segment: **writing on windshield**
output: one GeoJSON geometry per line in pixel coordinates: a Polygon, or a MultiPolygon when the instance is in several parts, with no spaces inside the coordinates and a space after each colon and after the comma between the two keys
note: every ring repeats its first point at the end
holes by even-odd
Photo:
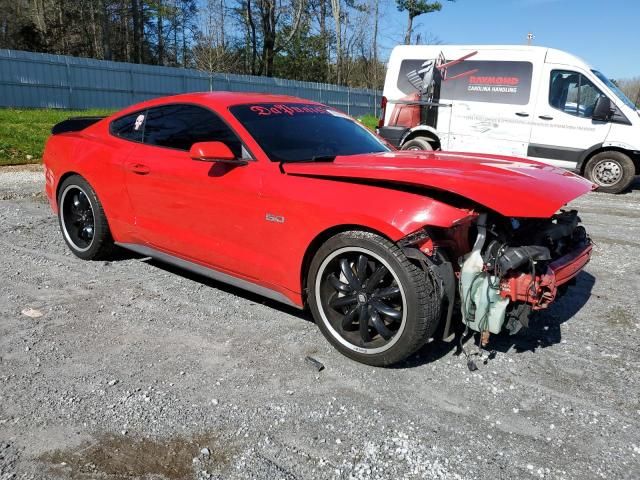
{"type": "Polygon", "coordinates": [[[272,105],[254,105],[250,106],[250,110],[258,115],[262,116],[281,115],[285,114],[291,116],[298,114],[314,113],[317,114],[329,114],[327,107],[318,105],[299,105],[276,104],[272,105]]]}
{"type": "Polygon", "coordinates": [[[233,106],[229,110],[245,128],[271,160],[279,162],[318,161],[340,156],[374,153],[389,151],[388,147],[370,131],[348,116],[329,107],[317,104],[291,103],[261,103],[233,106]]]}

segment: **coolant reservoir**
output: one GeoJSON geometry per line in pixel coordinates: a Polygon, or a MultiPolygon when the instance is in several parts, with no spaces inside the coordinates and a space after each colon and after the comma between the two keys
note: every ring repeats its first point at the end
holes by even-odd
{"type": "Polygon", "coordinates": [[[491,286],[499,282],[498,278],[485,272],[481,272],[472,278],[470,274],[465,277],[471,280],[462,285],[462,292],[468,297],[467,301],[463,302],[463,321],[473,330],[480,332],[488,330],[492,333],[496,334],[500,333],[504,321],[509,299],[501,297],[498,289],[491,286]]]}
{"type": "Polygon", "coordinates": [[[486,228],[484,224],[486,220],[486,215],[481,215],[478,220],[478,236],[472,250],[466,257],[462,265],[460,280],[460,291],[463,322],[471,329],[480,332],[487,330],[495,334],[500,333],[504,320],[509,299],[501,297],[499,291],[499,279],[483,270],[484,263],[481,254],[481,250],[484,244],[486,236],[486,228]]]}

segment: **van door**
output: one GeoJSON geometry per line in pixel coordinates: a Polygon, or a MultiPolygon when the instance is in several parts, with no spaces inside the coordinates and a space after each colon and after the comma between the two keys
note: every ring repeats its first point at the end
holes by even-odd
{"type": "Polygon", "coordinates": [[[527,156],[534,160],[565,168],[574,169],[586,151],[604,142],[611,128],[611,123],[602,121],[596,121],[591,118],[598,98],[604,95],[589,78],[590,75],[576,68],[564,65],[544,64],[543,80],[540,84],[540,88],[527,156]]]}
{"type": "Polygon", "coordinates": [[[524,61],[467,60],[447,69],[447,79],[442,81],[441,94],[441,103],[452,103],[449,140],[447,148],[452,151],[462,151],[521,156],[525,156],[531,132],[531,120],[535,103],[535,89],[531,85],[537,85],[538,68],[534,73],[533,63],[524,61]]]}

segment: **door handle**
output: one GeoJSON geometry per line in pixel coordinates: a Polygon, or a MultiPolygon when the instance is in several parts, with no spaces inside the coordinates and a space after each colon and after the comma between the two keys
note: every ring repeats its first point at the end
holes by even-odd
{"type": "Polygon", "coordinates": [[[552,116],[544,115],[540,115],[539,118],[545,120],[553,120],[553,117],[552,116]]]}
{"type": "Polygon", "coordinates": [[[529,115],[528,113],[524,112],[516,112],[515,114],[520,117],[528,117],[529,115]]]}
{"type": "Polygon", "coordinates": [[[148,167],[146,165],[137,163],[138,164],[134,164],[130,165],[130,170],[134,173],[140,175],[145,175],[149,173],[150,171],[148,167]]]}

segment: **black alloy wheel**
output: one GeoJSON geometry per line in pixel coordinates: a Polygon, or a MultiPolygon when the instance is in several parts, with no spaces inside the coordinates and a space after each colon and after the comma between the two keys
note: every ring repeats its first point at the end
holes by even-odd
{"type": "Polygon", "coordinates": [[[356,350],[364,349],[372,353],[384,351],[395,343],[396,336],[403,326],[405,314],[405,297],[397,280],[389,269],[388,264],[371,252],[354,247],[337,251],[324,262],[320,270],[318,283],[321,304],[332,328],[345,341],[345,345],[356,350]]]}
{"type": "Polygon", "coordinates": [[[70,185],[62,192],[60,203],[63,232],[67,241],[71,243],[75,249],[81,252],[87,251],[90,248],[93,241],[95,230],[95,222],[94,213],[91,204],[87,195],[82,188],[76,185],[70,185]]]}
{"type": "Polygon", "coordinates": [[[115,248],[106,216],[101,203],[92,187],[83,177],[74,174],[63,179],[58,189],[59,193],[57,199],[59,224],[64,240],[72,252],[77,256],[86,260],[105,259],[111,257],[115,248]]]}
{"type": "Polygon", "coordinates": [[[307,275],[307,300],[318,327],[333,346],[346,356],[363,363],[376,366],[388,366],[403,360],[420,348],[434,331],[439,320],[439,302],[435,294],[435,288],[428,275],[418,266],[410,261],[396,244],[372,232],[358,231],[346,231],[329,238],[317,251],[310,265],[307,275]]]}

